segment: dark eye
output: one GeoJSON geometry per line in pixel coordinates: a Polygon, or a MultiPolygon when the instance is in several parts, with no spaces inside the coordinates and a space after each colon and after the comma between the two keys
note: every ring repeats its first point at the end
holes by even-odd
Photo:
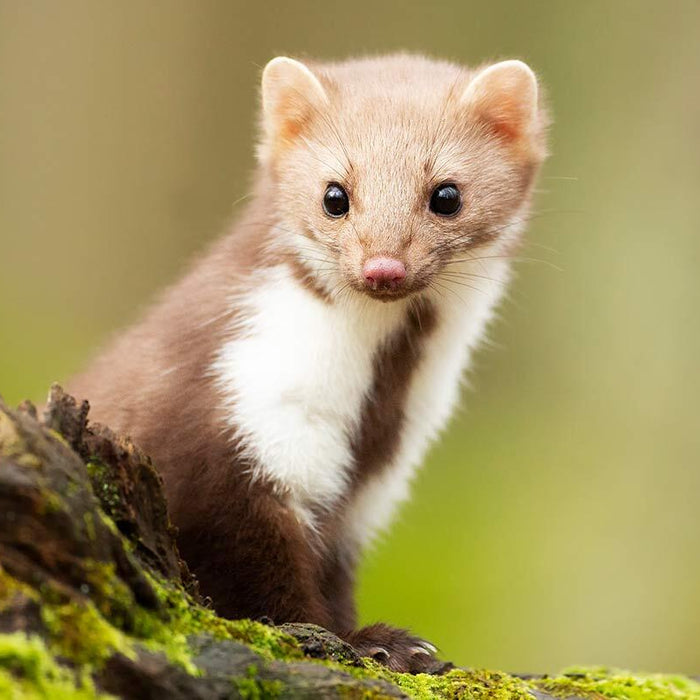
{"type": "Polygon", "coordinates": [[[461,208],[462,202],[460,192],[454,184],[441,184],[433,191],[430,201],[430,210],[435,213],[442,216],[450,216],[456,214],[461,208]]]}
{"type": "Polygon", "coordinates": [[[332,217],[337,218],[344,216],[349,210],[349,199],[347,194],[343,187],[336,183],[330,183],[326,189],[323,200],[323,207],[326,214],[332,217]]]}

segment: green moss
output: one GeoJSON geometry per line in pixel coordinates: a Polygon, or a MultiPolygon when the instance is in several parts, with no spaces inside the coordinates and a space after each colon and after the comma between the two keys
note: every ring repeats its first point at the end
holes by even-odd
{"type": "Polygon", "coordinates": [[[91,541],[95,541],[96,535],[94,519],[92,512],[85,512],[83,516],[86,534],[91,541]]]}
{"type": "Polygon", "coordinates": [[[122,630],[128,631],[133,624],[133,617],[136,606],[133,594],[129,587],[117,576],[114,563],[106,563],[84,558],[82,562],[87,588],[84,592],[89,595],[102,615],[122,630]]]}
{"type": "Polygon", "coordinates": [[[26,454],[25,444],[15,424],[12,419],[4,410],[0,410],[0,455],[10,457],[26,454]]]}
{"type": "Polygon", "coordinates": [[[64,510],[64,504],[62,498],[54,491],[42,487],[41,494],[41,498],[39,506],[41,514],[54,514],[64,510]]]}
{"type": "Polygon", "coordinates": [[[575,668],[567,669],[562,676],[537,682],[538,687],[554,695],[565,697],[575,695],[594,698],[602,697],[623,700],[700,700],[700,683],[684,677],[673,675],[649,674],[633,674],[615,669],[597,668],[575,668]]]}
{"type": "MultiPolygon", "coordinates": [[[[196,603],[179,585],[149,573],[145,574],[161,605],[151,610],[138,605],[130,587],[118,575],[114,563],[81,559],[84,582],[77,594],[55,582],[44,582],[38,589],[16,580],[0,567],[0,612],[21,594],[39,603],[46,639],[18,634],[0,635],[0,697],[75,699],[99,697],[90,677],[116,652],[134,659],[141,648],[164,654],[169,661],[195,676],[201,673],[193,661],[197,652],[190,647],[190,639],[206,634],[216,640],[229,640],[244,643],[260,656],[260,665],[250,665],[244,677],[230,681],[243,698],[274,698],[284,692],[283,682],[262,679],[258,670],[271,660],[290,661],[304,658],[296,640],[274,628],[249,620],[224,620],[211,610],[196,603]],[[56,664],[56,658],[67,660],[80,670],[74,671],[56,664]]],[[[315,661],[361,680],[385,680],[415,699],[460,698],[471,700],[532,700],[535,688],[559,697],[625,700],[700,700],[700,684],[679,676],[637,675],[603,669],[574,669],[558,677],[527,681],[502,673],[479,670],[454,670],[443,676],[398,674],[366,659],[359,667],[336,661],[315,661]]],[[[91,479],[107,509],[120,507],[120,490],[109,467],[94,459],[87,464],[91,479]]],[[[83,524],[88,537],[94,540],[101,524],[108,528],[128,552],[135,545],[120,534],[113,520],[100,509],[85,515],[83,524]]],[[[350,683],[337,687],[339,693],[354,697],[381,697],[382,691],[355,687],[350,683]]],[[[16,432],[0,415],[0,450],[16,444],[16,432]]],[[[66,507],[60,496],[50,493],[45,500],[47,510],[66,507]]]]}
{"type": "MultiPolygon", "coordinates": [[[[84,564],[89,598],[67,599],[65,594],[46,585],[37,591],[14,579],[0,568],[0,610],[19,593],[41,600],[41,616],[47,632],[47,643],[11,635],[4,647],[0,643],[0,696],[19,697],[83,698],[97,697],[88,676],[117,651],[133,659],[140,647],[161,653],[193,676],[201,673],[192,660],[196,653],[190,648],[189,639],[203,634],[244,643],[260,655],[262,665],[267,660],[297,661],[303,656],[295,640],[271,627],[249,620],[230,621],[217,617],[213,611],[198,605],[177,585],[149,575],[149,580],[161,603],[161,610],[148,610],[136,604],[131,590],[116,574],[114,565],[86,560],[84,564]],[[52,654],[68,659],[79,667],[86,680],[79,679],[55,664],[52,654]],[[37,678],[52,692],[43,696],[37,678]]],[[[558,677],[527,681],[503,673],[480,670],[454,670],[442,676],[414,675],[396,673],[366,659],[360,667],[329,661],[316,662],[342,671],[358,679],[386,681],[417,700],[437,698],[464,698],[470,700],[533,700],[531,690],[538,689],[559,697],[626,700],[700,700],[700,684],[686,678],[667,675],[636,675],[603,669],[573,669],[558,677]]],[[[251,665],[244,678],[232,680],[238,693],[245,698],[274,698],[283,692],[283,683],[261,679],[258,666],[251,665]]],[[[381,697],[381,692],[347,685],[347,696],[381,697]]]]}
{"type": "Polygon", "coordinates": [[[86,464],[87,470],[90,477],[95,494],[99,497],[101,501],[109,510],[114,511],[121,505],[121,492],[111,467],[105,464],[98,459],[93,457],[86,464]]]}
{"type": "Polygon", "coordinates": [[[89,675],[85,672],[73,672],[57,664],[41,638],[17,632],[12,634],[0,634],[0,697],[21,700],[47,699],[58,700],[87,700],[99,698],[106,699],[112,697],[97,692],[89,675]]]}
{"type": "Polygon", "coordinates": [[[33,599],[38,597],[34,590],[28,586],[18,581],[7,573],[0,564],[0,612],[2,612],[13,600],[17,595],[24,595],[33,599]]]}
{"type": "Polygon", "coordinates": [[[219,617],[211,610],[195,604],[189,595],[181,588],[171,583],[165,583],[149,575],[150,582],[167,613],[167,621],[163,621],[156,616],[149,613],[142,617],[141,624],[148,627],[143,636],[163,643],[174,635],[179,635],[184,639],[191,636],[202,634],[209,634],[215,639],[225,639],[241,642],[249,646],[265,659],[296,659],[304,657],[295,640],[291,637],[270,627],[251,620],[227,620],[219,617]]]}
{"type": "MultiPolygon", "coordinates": [[[[297,660],[303,657],[294,639],[272,628],[249,620],[230,621],[217,617],[213,611],[198,605],[176,585],[148,577],[161,602],[162,611],[147,610],[135,604],[131,590],[117,577],[113,565],[89,561],[86,568],[92,600],[66,600],[52,588],[44,587],[39,594],[0,570],[0,608],[18,592],[41,598],[42,619],[48,634],[48,642],[16,635],[0,635],[0,697],[97,698],[88,676],[116,651],[133,658],[141,647],[164,654],[171,661],[192,674],[199,675],[188,641],[190,637],[204,634],[245,643],[261,656],[261,665],[267,660],[297,660]],[[68,659],[81,669],[80,679],[55,663],[52,654],[68,659]],[[129,606],[132,614],[126,619],[123,610],[129,606]]],[[[336,662],[317,661],[359,679],[387,681],[417,700],[436,698],[464,698],[470,700],[532,700],[531,689],[538,689],[563,698],[574,696],[596,700],[607,698],[618,700],[700,700],[700,684],[679,676],[635,675],[603,669],[573,669],[559,677],[527,681],[502,673],[479,670],[454,670],[442,676],[399,674],[368,660],[357,668],[336,662]]],[[[232,680],[237,691],[244,698],[275,698],[284,691],[283,682],[260,679],[258,666],[251,664],[245,677],[232,680]]],[[[382,692],[347,686],[347,695],[379,698],[382,692]]]]}
{"type": "Polygon", "coordinates": [[[83,592],[91,598],[65,600],[50,590],[43,590],[41,610],[42,620],[49,634],[52,649],[74,663],[99,668],[116,651],[133,658],[140,646],[165,654],[171,662],[194,674],[199,673],[192,662],[185,635],[172,627],[168,618],[161,617],[157,611],[146,610],[137,605],[130,588],[116,575],[113,564],[84,560],[87,588],[83,592]]]}
{"type": "Polygon", "coordinates": [[[60,442],[65,447],[72,451],[72,447],[66,439],[60,432],[56,430],[51,428],[46,428],[47,432],[54,438],[60,442]]]}
{"type": "MultiPolygon", "coordinates": [[[[229,639],[247,644],[264,659],[295,660],[303,657],[294,639],[268,626],[249,620],[230,621],[217,617],[213,611],[195,604],[179,586],[148,576],[165,612],[150,611],[136,605],[129,589],[116,575],[113,566],[94,562],[88,568],[88,578],[94,589],[94,602],[42,605],[42,615],[51,635],[51,649],[85,667],[98,667],[117,650],[132,657],[140,647],[165,654],[169,660],[192,674],[199,675],[188,640],[192,636],[207,634],[216,639],[229,639]],[[123,616],[123,609],[132,610],[128,626],[123,616]]],[[[535,681],[525,681],[503,673],[480,670],[454,670],[443,676],[415,675],[395,673],[367,659],[361,667],[351,667],[335,662],[317,662],[339,669],[357,678],[384,680],[398,687],[411,697],[421,700],[433,698],[467,698],[471,700],[533,700],[529,689],[537,688],[562,697],[573,696],[630,700],[667,700],[677,699],[700,700],[700,685],[687,679],[671,676],[637,676],[600,669],[578,670],[569,675],[535,681]]],[[[241,697],[252,698],[276,697],[283,685],[259,679],[257,667],[251,666],[246,677],[234,682],[241,697]]],[[[349,688],[348,692],[356,692],[358,688],[349,688]]]]}
{"type": "Polygon", "coordinates": [[[41,608],[42,621],[48,631],[52,651],[73,662],[82,666],[99,668],[114,653],[119,652],[131,658],[135,656],[132,643],[121,631],[105,620],[91,601],[79,602],[72,601],[57,605],[44,603],[41,608]]]}
{"type": "Polygon", "coordinates": [[[25,452],[13,458],[14,460],[19,466],[37,468],[41,467],[42,463],[39,457],[32,453],[25,452]]]}
{"type": "MultiPolygon", "coordinates": [[[[195,635],[208,634],[215,638],[242,642],[250,646],[265,659],[297,659],[303,657],[294,639],[267,626],[249,620],[231,621],[217,617],[213,611],[195,604],[183,590],[174,584],[159,581],[151,575],[149,579],[161,602],[161,611],[146,609],[136,604],[132,592],[116,574],[113,564],[84,560],[86,582],[85,599],[66,599],[47,586],[42,591],[41,618],[48,632],[52,650],[77,664],[98,668],[116,651],[133,658],[139,647],[162,653],[173,663],[194,675],[199,675],[199,670],[192,661],[193,654],[187,639],[195,635]]],[[[6,586],[13,585],[9,576],[6,586]]]]}
{"type": "Polygon", "coordinates": [[[246,700],[265,700],[279,697],[285,687],[281,681],[271,681],[258,678],[258,668],[254,665],[248,666],[246,677],[234,680],[234,685],[238,691],[239,695],[246,700]]]}
{"type": "MultiPolygon", "coordinates": [[[[108,516],[100,509],[98,509],[97,512],[98,517],[103,524],[115,535],[121,536],[120,532],[113,520],[108,516]]],[[[124,539],[124,548],[128,550],[132,548],[128,540],[124,539]]]]}
{"type": "Polygon", "coordinates": [[[477,700],[532,700],[532,696],[528,692],[526,683],[522,680],[502,673],[479,670],[470,671],[454,670],[442,676],[395,674],[392,681],[413,698],[462,697],[477,700]]]}
{"type": "Polygon", "coordinates": [[[249,620],[237,620],[235,621],[227,621],[227,637],[241,642],[251,647],[258,653],[265,658],[283,660],[303,659],[303,654],[293,638],[265,625],[249,620]]]}
{"type": "Polygon", "coordinates": [[[475,700],[533,700],[532,690],[540,690],[561,698],[579,697],[594,700],[700,700],[700,683],[681,676],[632,674],[628,672],[601,668],[593,669],[569,669],[560,676],[528,681],[501,672],[455,669],[442,676],[432,676],[424,674],[412,675],[393,672],[370,660],[363,660],[363,667],[353,668],[329,662],[320,662],[339,669],[359,679],[372,680],[383,680],[398,687],[410,697],[419,700],[429,700],[437,698],[475,700]]]}
{"type": "Polygon", "coordinates": [[[414,675],[394,672],[369,659],[363,659],[363,666],[359,668],[352,668],[339,665],[338,668],[360,679],[371,680],[383,680],[398,687],[410,697],[420,700],[428,700],[438,698],[463,698],[471,700],[533,700],[533,696],[528,691],[529,686],[526,681],[504,673],[481,670],[469,670],[455,669],[441,676],[422,674],[414,675]]]}

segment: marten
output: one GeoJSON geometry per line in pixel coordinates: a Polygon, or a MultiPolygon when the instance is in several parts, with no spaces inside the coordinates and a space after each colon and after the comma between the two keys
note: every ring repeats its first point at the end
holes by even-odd
{"type": "Polygon", "coordinates": [[[379,624],[357,630],[353,593],[356,563],[364,547],[388,524],[428,446],[448,420],[458,398],[460,380],[505,288],[514,251],[528,218],[535,177],[544,158],[547,118],[532,69],[512,59],[471,69],[448,62],[403,54],[333,63],[302,62],[281,56],[269,62],[261,75],[261,132],[252,196],[240,218],[136,324],[116,337],[113,343],[69,388],[91,402],[94,418],[130,435],[151,457],[162,476],[181,552],[220,615],[316,623],[344,637],[362,653],[402,671],[425,670],[436,649],[407,631],[379,624]]]}

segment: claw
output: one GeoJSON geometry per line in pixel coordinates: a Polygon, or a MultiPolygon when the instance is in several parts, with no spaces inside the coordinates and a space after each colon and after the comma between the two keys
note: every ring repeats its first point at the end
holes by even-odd
{"type": "Polygon", "coordinates": [[[409,649],[409,654],[412,656],[421,656],[419,655],[431,656],[431,652],[426,648],[422,646],[416,646],[409,649]]]}
{"type": "Polygon", "coordinates": [[[382,647],[372,647],[369,651],[369,656],[379,663],[386,664],[389,660],[391,655],[388,650],[382,647]]]}

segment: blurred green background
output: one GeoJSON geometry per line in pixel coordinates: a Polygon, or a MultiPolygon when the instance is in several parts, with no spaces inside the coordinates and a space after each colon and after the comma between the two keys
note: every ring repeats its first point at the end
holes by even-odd
{"type": "Polygon", "coordinates": [[[108,336],[137,316],[154,292],[177,276],[192,253],[224,230],[251,177],[258,78],[265,61],[279,53],[330,58],[408,48],[474,64],[488,58],[523,57],[540,72],[553,105],[552,154],[542,178],[527,256],[492,334],[493,344],[478,355],[464,408],[416,481],[413,500],[364,564],[360,589],[361,617],[406,625],[432,640],[456,663],[550,672],[566,664],[597,663],[700,673],[700,203],[700,1],[390,2],[371,1],[269,3],[87,0],[66,2],[0,0],[0,391],[9,402],[43,397],[49,383],[77,371],[108,336]]]}

